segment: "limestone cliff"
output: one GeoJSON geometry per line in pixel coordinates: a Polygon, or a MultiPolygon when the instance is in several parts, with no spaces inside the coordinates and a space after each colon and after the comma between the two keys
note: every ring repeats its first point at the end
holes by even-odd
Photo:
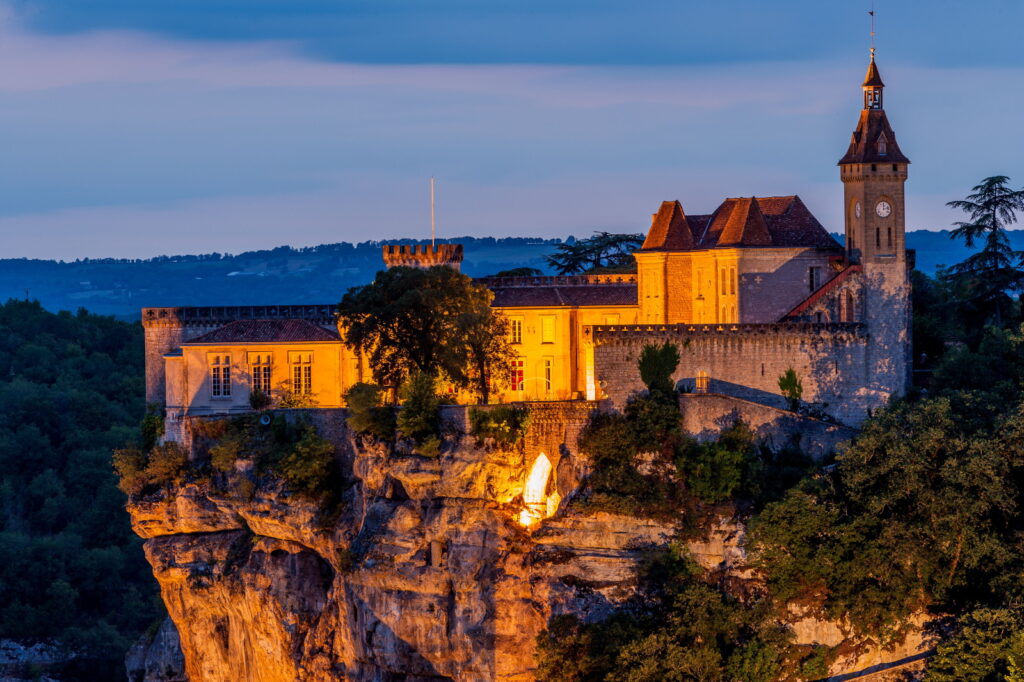
{"type": "MultiPolygon", "coordinates": [[[[553,614],[573,613],[589,619],[601,618],[631,593],[641,547],[666,542],[674,534],[670,524],[602,513],[587,515],[563,510],[527,529],[519,523],[528,471],[542,452],[551,460],[550,499],[570,500],[587,468],[586,461],[575,451],[575,438],[586,416],[585,406],[535,413],[525,445],[505,451],[467,437],[452,434],[439,458],[389,454],[346,433],[341,413],[320,413],[318,426],[340,444],[339,456],[354,481],[339,512],[329,516],[312,501],[290,495],[271,484],[259,485],[251,497],[227,494],[203,480],[131,503],[129,511],[180,637],[187,675],[194,682],[280,682],[298,680],[531,681],[535,638],[553,614]]],[[[726,568],[743,577],[742,529],[726,520],[690,549],[705,568],[726,568]]],[[[889,653],[862,647],[837,663],[833,673],[851,672],[917,654],[919,639],[889,653]]],[[[800,639],[838,645],[844,637],[837,625],[806,620],[795,625],[800,639]]],[[[449,418],[449,431],[459,431],[458,415],[449,418]]]]}

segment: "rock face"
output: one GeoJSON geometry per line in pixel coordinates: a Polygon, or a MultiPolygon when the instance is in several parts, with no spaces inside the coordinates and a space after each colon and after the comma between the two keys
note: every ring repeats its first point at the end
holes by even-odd
{"type": "Polygon", "coordinates": [[[145,635],[131,648],[126,656],[125,663],[128,682],[186,682],[184,667],[184,659],[177,630],[172,620],[167,617],[152,636],[145,635]]]}
{"type": "MultiPolygon", "coordinates": [[[[585,619],[600,619],[631,594],[641,547],[667,542],[673,534],[672,526],[624,516],[561,512],[527,529],[518,524],[527,472],[541,451],[552,461],[553,471],[547,490],[569,500],[588,467],[574,447],[589,406],[575,405],[534,414],[524,447],[501,451],[466,436],[449,438],[440,458],[388,454],[347,434],[338,423],[318,425],[339,444],[339,459],[354,481],[339,512],[330,516],[311,502],[276,489],[258,488],[251,498],[224,493],[207,482],[193,483],[129,506],[135,531],[141,536],[171,618],[179,629],[186,674],[191,682],[275,682],[345,680],[353,682],[532,681],[536,637],[553,614],[574,613],[585,619]]],[[[742,530],[725,521],[691,549],[701,565],[743,572],[742,530]]],[[[869,654],[867,665],[904,658],[906,650],[869,654]]],[[[836,672],[854,671],[862,655],[846,660],[836,672]]],[[[821,635],[808,621],[800,632],[812,639],[821,635]]],[[[822,626],[826,638],[842,637],[838,630],[822,626]]],[[[459,426],[458,414],[449,416],[449,425],[459,426]]]]}

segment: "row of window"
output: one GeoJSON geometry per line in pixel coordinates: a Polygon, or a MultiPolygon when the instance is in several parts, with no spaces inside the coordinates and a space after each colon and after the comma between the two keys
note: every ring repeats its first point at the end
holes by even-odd
{"type": "MultiPolygon", "coordinates": [[[[210,354],[208,358],[210,373],[210,396],[220,398],[230,397],[232,389],[232,363],[230,354],[210,354]]],[[[313,391],[312,386],[312,376],[313,360],[311,352],[289,352],[291,391],[298,395],[311,395],[313,391]]],[[[270,394],[272,387],[272,355],[267,353],[250,353],[248,357],[249,362],[251,390],[270,394]]]]}

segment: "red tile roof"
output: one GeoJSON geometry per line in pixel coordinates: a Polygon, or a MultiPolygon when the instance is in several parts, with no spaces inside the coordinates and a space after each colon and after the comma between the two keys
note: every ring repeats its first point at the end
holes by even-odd
{"type": "Polygon", "coordinates": [[[298,319],[256,319],[254,320],[237,320],[183,343],[182,345],[203,344],[283,343],[316,342],[340,341],[338,333],[334,330],[330,330],[306,320],[298,319]]]}
{"type": "MultiPolygon", "coordinates": [[[[686,223],[694,236],[694,249],[706,249],[720,247],[769,247],[841,249],[839,245],[810,212],[797,195],[754,198],[728,198],[710,215],[685,215],[686,223]]],[[[656,218],[652,233],[659,223],[656,218]]],[[[688,250],[682,248],[670,250],[688,250]]]]}
{"type": "Polygon", "coordinates": [[[658,250],[673,251],[690,250],[695,248],[696,242],[693,232],[679,201],[663,201],[659,211],[653,217],[651,226],[641,250],[658,250]]]}

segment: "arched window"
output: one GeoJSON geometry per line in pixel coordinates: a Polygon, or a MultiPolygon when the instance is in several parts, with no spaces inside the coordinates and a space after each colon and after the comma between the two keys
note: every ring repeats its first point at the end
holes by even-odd
{"type": "Polygon", "coordinates": [[[709,389],[710,379],[708,373],[702,370],[698,372],[695,383],[695,391],[698,393],[707,393],[709,389]]]}
{"type": "Polygon", "coordinates": [[[840,296],[840,320],[843,322],[851,322],[855,321],[854,308],[854,298],[852,292],[849,290],[845,290],[840,296]]]}

